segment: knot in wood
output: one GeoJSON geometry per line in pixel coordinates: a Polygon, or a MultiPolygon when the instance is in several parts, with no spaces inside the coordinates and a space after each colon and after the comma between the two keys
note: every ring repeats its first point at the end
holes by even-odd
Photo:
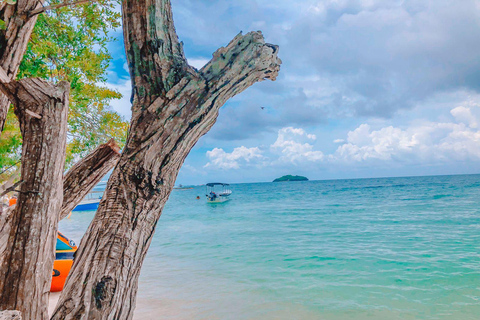
{"type": "Polygon", "coordinates": [[[111,302],[115,292],[116,288],[116,281],[112,277],[108,276],[104,276],[96,285],[93,290],[93,296],[96,308],[100,310],[103,302],[111,302]]]}

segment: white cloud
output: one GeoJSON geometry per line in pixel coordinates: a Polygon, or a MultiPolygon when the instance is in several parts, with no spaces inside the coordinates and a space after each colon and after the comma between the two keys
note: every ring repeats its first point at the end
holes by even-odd
{"type": "Polygon", "coordinates": [[[242,146],[237,148],[236,148],[230,153],[225,152],[222,148],[215,148],[211,151],[207,151],[207,157],[211,160],[204,167],[213,167],[223,169],[239,169],[241,165],[251,164],[256,161],[261,160],[264,158],[261,151],[258,147],[248,148],[242,146]]]}
{"type": "Polygon", "coordinates": [[[298,164],[302,162],[314,162],[323,160],[324,156],[322,152],[313,150],[313,145],[308,142],[316,140],[316,136],[312,134],[308,134],[304,129],[290,127],[286,127],[279,130],[277,139],[274,144],[271,145],[272,150],[281,152],[281,156],[278,161],[298,164]]]}
{"type": "Polygon", "coordinates": [[[338,147],[335,153],[329,156],[329,160],[355,161],[359,162],[374,159],[387,161],[391,160],[405,162],[423,163],[460,161],[480,159],[480,132],[476,129],[478,121],[469,108],[457,107],[449,111],[458,122],[424,122],[419,125],[411,126],[404,129],[388,126],[375,131],[367,124],[362,124],[356,129],[348,133],[348,138],[346,143],[338,147]]]}
{"type": "Polygon", "coordinates": [[[115,90],[121,93],[123,97],[119,100],[111,100],[111,107],[116,111],[127,119],[131,119],[131,101],[130,103],[132,89],[131,84],[131,79],[121,79],[119,83],[108,83],[104,84],[107,88],[115,90]]]}
{"type": "Polygon", "coordinates": [[[317,136],[301,128],[285,127],[279,130],[275,141],[271,144],[269,149],[262,151],[257,147],[248,148],[244,146],[235,149],[229,154],[219,147],[207,152],[210,162],[204,167],[213,167],[223,169],[236,169],[253,164],[263,168],[281,168],[297,166],[307,170],[317,170],[321,168],[341,168],[345,170],[354,167],[360,168],[363,162],[373,168],[388,168],[392,165],[400,166],[417,165],[450,165],[460,162],[480,160],[480,130],[476,128],[480,120],[480,108],[460,106],[449,110],[449,117],[441,116],[443,120],[438,122],[415,120],[408,125],[403,127],[380,125],[374,122],[370,124],[364,123],[347,133],[345,139],[337,139],[332,142],[338,145],[335,151],[326,154],[314,146],[317,136]]]}
{"type": "Polygon", "coordinates": [[[462,106],[460,106],[451,110],[450,113],[454,116],[456,120],[460,122],[468,125],[472,128],[477,128],[477,122],[475,118],[472,113],[470,108],[462,106]]]}
{"type": "Polygon", "coordinates": [[[373,132],[368,124],[362,124],[356,129],[348,133],[347,143],[339,146],[336,152],[331,158],[348,160],[361,161],[371,159],[390,160],[396,155],[404,153],[409,153],[417,143],[414,134],[412,135],[400,129],[389,126],[373,132]]]}

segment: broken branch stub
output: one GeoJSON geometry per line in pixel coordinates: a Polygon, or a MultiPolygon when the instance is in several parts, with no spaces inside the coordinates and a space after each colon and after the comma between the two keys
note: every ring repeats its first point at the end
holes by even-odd
{"type": "Polygon", "coordinates": [[[0,310],[20,310],[25,319],[45,319],[49,316],[47,308],[57,231],[59,213],[63,199],[63,172],[65,157],[69,88],[69,83],[63,82],[55,85],[39,79],[24,79],[19,81],[13,81],[8,84],[7,92],[14,96],[14,110],[19,120],[23,141],[22,148],[21,183],[17,204],[8,218],[9,232],[6,248],[2,255],[0,267],[0,310]],[[26,109],[42,115],[41,119],[29,116],[26,109]]]}

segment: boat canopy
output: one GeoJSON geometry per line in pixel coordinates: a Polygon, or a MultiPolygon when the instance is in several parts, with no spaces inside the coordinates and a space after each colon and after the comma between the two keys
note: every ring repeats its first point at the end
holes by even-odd
{"type": "Polygon", "coordinates": [[[216,182],[218,183],[207,183],[206,186],[211,187],[218,186],[216,185],[225,186],[229,186],[229,184],[224,183],[220,183],[216,182]]]}

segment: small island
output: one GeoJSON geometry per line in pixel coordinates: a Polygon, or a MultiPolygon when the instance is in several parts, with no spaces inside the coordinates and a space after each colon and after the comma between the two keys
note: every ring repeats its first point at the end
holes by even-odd
{"type": "Polygon", "coordinates": [[[277,182],[294,181],[308,181],[308,178],[307,178],[303,176],[296,176],[290,175],[287,175],[283,176],[274,180],[273,182],[277,182]]]}

